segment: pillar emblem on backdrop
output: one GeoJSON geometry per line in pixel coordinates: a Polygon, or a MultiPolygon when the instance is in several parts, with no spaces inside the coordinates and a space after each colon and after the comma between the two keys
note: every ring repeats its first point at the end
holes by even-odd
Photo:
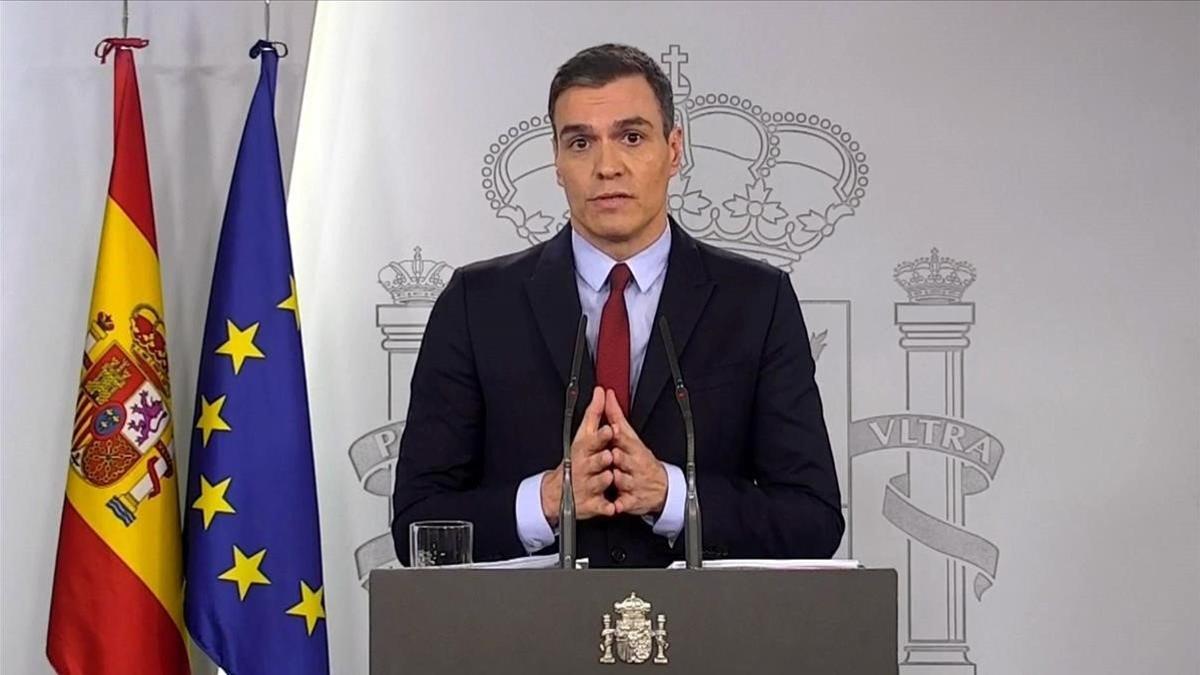
{"type": "MultiPolygon", "coordinates": [[[[974,305],[961,299],[977,275],[969,264],[945,258],[935,249],[930,256],[899,265],[892,276],[909,297],[894,306],[907,368],[906,411],[854,420],[851,408],[851,300],[802,300],[840,480],[848,529],[838,557],[856,557],[868,565],[896,564],[908,581],[902,592],[909,606],[901,614],[902,671],[943,675],[976,671],[968,656],[965,629],[967,572],[976,600],[993,584],[998,557],[998,547],[966,528],[965,501],[989,488],[1005,450],[996,437],[963,419],[963,353],[970,344],[966,334],[974,323],[974,305]],[[898,457],[905,472],[884,477],[898,457]]],[[[731,93],[695,94],[684,69],[691,57],[673,44],[660,58],[674,89],[677,121],[683,127],[685,146],[681,170],[669,186],[669,211],[690,234],[708,243],[758,259],[789,272],[852,219],[863,202],[869,182],[866,155],[850,132],[834,120],[810,112],[774,111],[731,93]]],[[[350,446],[349,457],[364,490],[387,501],[388,514],[379,521],[380,534],[355,550],[359,581],[364,584],[371,569],[397,566],[389,528],[393,470],[409,394],[407,386],[431,308],[453,270],[449,263],[427,259],[419,246],[408,260],[390,262],[379,271],[379,281],[391,301],[376,306],[376,322],[388,360],[387,424],[364,434],[350,446]]],[[[489,146],[480,169],[482,194],[498,218],[530,245],[551,238],[570,217],[545,147],[552,130],[547,115],[536,115],[512,125],[489,146]]]]}

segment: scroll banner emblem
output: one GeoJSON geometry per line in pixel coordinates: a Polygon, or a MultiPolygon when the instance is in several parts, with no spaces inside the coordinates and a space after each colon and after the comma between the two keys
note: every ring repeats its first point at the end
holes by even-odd
{"type": "MultiPolygon", "coordinates": [[[[1002,443],[988,432],[959,420],[929,415],[895,414],[868,418],[852,422],[849,431],[849,453],[851,458],[882,450],[924,451],[943,454],[964,461],[962,480],[964,497],[988,490],[1005,452],[1002,443]]],[[[971,565],[977,570],[974,582],[974,593],[978,600],[993,583],[997,570],[999,549],[987,539],[918,508],[909,499],[909,476],[905,473],[892,477],[885,487],[883,514],[886,519],[911,538],[932,549],[971,565]]]]}
{"type": "MultiPolygon", "coordinates": [[[[402,420],[383,425],[365,434],[353,442],[349,449],[349,456],[362,489],[368,493],[388,500],[388,524],[392,516],[390,505],[394,479],[394,469],[399,453],[399,442],[406,422],[402,420]]],[[[383,532],[360,545],[354,553],[359,582],[363,588],[367,588],[370,572],[375,569],[394,569],[401,566],[396,556],[392,533],[389,526],[383,532]]]]}

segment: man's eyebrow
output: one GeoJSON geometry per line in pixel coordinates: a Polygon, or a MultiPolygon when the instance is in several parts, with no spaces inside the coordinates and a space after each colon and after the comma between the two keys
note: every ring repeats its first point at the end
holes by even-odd
{"type": "Polygon", "coordinates": [[[565,136],[577,133],[586,133],[584,134],[592,133],[592,126],[585,124],[571,124],[563,126],[559,133],[560,136],[565,136]]]}
{"type": "Polygon", "coordinates": [[[645,118],[638,116],[618,120],[612,127],[616,129],[622,129],[632,127],[653,127],[652,123],[645,118]]]}

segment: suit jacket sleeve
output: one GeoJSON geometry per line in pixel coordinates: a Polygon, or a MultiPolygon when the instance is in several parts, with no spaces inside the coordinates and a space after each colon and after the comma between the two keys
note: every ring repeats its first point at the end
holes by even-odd
{"type": "Polygon", "coordinates": [[[483,485],[481,480],[484,446],[484,402],[478,378],[467,315],[466,280],[461,270],[454,274],[432,310],[412,378],[410,406],[400,448],[393,499],[394,517],[391,525],[398,559],[409,565],[408,526],[415,521],[429,519],[459,519],[473,522],[474,560],[504,559],[526,554],[517,532],[514,505],[519,481],[483,485]]]}
{"type": "MultiPolygon", "coordinates": [[[[747,463],[749,476],[708,473],[698,466],[697,483],[702,513],[702,526],[706,555],[715,557],[828,558],[837,550],[844,530],[840,492],[815,375],[808,334],[790,279],[781,272],[778,278],[773,314],[763,348],[755,387],[747,463]]],[[[682,553],[683,536],[675,542],[676,553],[682,553]]]]}

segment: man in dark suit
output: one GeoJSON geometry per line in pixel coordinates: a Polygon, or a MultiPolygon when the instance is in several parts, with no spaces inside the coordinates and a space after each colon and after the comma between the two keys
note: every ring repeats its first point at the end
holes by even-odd
{"type": "Polygon", "coordinates": [[[838,486],[804,321],[789,277],[781,271],[692,239],[667,214],[667,185],[681,164],[682,132],[675,124],[670,83],[655,62],[637,49],[604,44],[579,53],[559,69],[549,90],[556,172],[570,205],[570,225],[549,241],[519,253],[463,267],[454,274],[433,309],[413,375],[411,401],[397,465],[393,528],[398,557],[408,564],[408,524],[422,519],[462,519],[474,522],[474,560],[482,561],[555,551],[561,493],[562,407],[579,316],[588,314],[587,347],[571,448],[579,556],[594,566],[663,566],[683,556],[684,426],[673,395],[665,347],[656,330],[659,315],[667,318],[695,416],[697,478],[705,558],[828,557],[837,549],[844,529],[838,486]]]}

